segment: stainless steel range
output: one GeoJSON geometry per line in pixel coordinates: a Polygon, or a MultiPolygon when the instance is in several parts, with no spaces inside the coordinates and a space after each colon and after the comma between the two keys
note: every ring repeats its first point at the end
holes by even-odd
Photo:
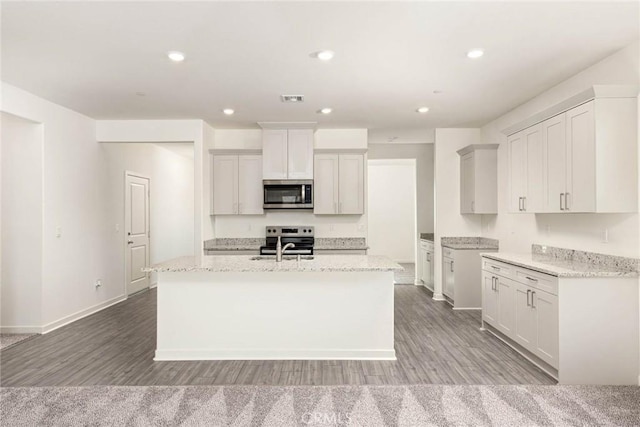
{"type": "Polygon", "coordinates": [[[289,243],[296,245],[286,250],[286,254],[297,255],[313,255],[314,237],[314,227],[310,226],[266,226],[266,245],[260,247],[260,255],[276,255],[278,238],[279,236],[283,247],[289,243]]]}

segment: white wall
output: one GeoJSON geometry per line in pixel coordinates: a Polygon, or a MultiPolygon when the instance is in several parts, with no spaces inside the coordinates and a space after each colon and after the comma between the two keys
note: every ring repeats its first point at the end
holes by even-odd
{"type": "MultiPolygon", "coordinates": [[[[210,170],[209,160],[205,160],[204,185],[205,189],[204,202],[206,213],[204,217],[204,240],[215,238],[236,237],[265,237],[265,227],[269,225],[310,225],[315,227],[316,237],[367,237],[367,215],[314,215],[312,211],[284,212],[268,212],[262,215],[225,215],[209,216],[211,199],[210,170]]],[[[216,129],[208,132],[204,139],[206,149],[240,150],[245,149],[262,150],[262,131],[258,129],[216,129]]],[[[314,133],[314,145],[316,149],[367,149],[367,129],[320,129],[314,133]]]]}
{"type": "Polygon", "coordinates": [[[28,121],[6,113],[1,113],[1,147],[2,155],[1,170],[2,202],[1,229],[2,263],[0,287],[1,314],[0,325],[1,332],[39,332],[42,319],[42,208],[42,158],[43,152],[42,135],[42,125],[28,121]]]}
{"type": "Polygon", "coordinates": [[[435,134],[435,224],[434,233],[435,240],[434,293],[434,298],[442,298],[441,270],[442,264],[442,254],[440,248],[441,237],[480,236],[482,229],[481,215],[460,215],[460,158],[456,151],[468,145],[480,143],[481,139],[481,129],[436,129],[435,134]]]}
{"type": "Polygon", "coordinates": [[[484,216],[482,236],[500,239],[500,249],[504,251],[528,252],[532,243],[537,243],[561,247],[633,257],[639,257],[639,214],[509,214],[507,204],[508,174],[506,137],[501,130],[581,91],[595,84],[640,84],[639,72],[640,68],[639,53],[640,46],[637,42],[581,72],[490,123],[482,128],[482,143],[501,143],[498,155],[498,175],[499,189],[498,194],[499,216],[484,216]],[[604,230],[608,230],[609,242],[604,244],[602,237],[604,230]]]}
{"type": "Polygon", "coordinates": [[[110,189],[108,196],[109,200],[110,223],[113,233],[110,243],[112,252],[117,253],[113,268],[121,279],[124,293],[125,279],[124,262],[125,252],[124,207],[125,171],[136,172],[147,176],[151,179],[150,194],[150,260],[151,264],[165,261],[176,257],[194,254],[194,189],[193,158],[181,155],[162,147],[162,143],[158,144],[146,143],[101,143],[108,169],[110,189]]]}
{"type": "Polygon", "coordinates": [[[121,280],[112,273],[112,256],[108,248],[108,241],[112,230],[109,224],[107,199],[103,196],[108,192],[107,170],[101,149],[95,138],[95,123],[92,119],[38,97],[13,86],[2,83],[2,111],[42,124],[43,145],[42,252],[42,315],[41,322],[45,331],[53,328],[117,301],[123,298],[121,280]],[[97,278],[103,278],[103,287],[96,289],[93,284],[97,278]],[[58,226],[61,232],[58,238],[55,233],[58,226]]]}
{"type": "Polygon", "coordinates": [[[370,255],[383,255],[389,257],[397,262],[412,263],[416,261],[417,240],[416,221],[417,210],[416,205],[416,159],[392,159],[390,160],[368,160],[368,181],[369,185],[368,198],[368,221],[369,225],[368,242],[370,255]]]}
{"type": "Polygon", "coordinates": [[[371,144],[370,142],[368,152],[368,160],[381,159],[416,159],[417,217],[417,233],[431,233],[434,229],[434,144],[430,143],[413,143],[409,144],[401,143],[379,143],[371,144]]]}

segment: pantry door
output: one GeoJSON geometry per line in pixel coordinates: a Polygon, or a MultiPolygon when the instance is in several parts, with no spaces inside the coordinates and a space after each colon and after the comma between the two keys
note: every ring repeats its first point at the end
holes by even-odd
{"type": "Polygon", "coordinates": [[[150,179],[141,175],[126,171],[125,180],[126,185],[125,192],[125,258],[126,292],[128,296],[145,289],[149,288],[149,279],[150,273],[146,273],[141,270],[150,264],[150,234],[149,197],[150,179]]]}

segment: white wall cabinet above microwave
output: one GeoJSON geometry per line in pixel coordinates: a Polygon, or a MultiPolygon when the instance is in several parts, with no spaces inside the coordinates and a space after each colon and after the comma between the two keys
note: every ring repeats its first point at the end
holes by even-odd
{"type": "Polygon", "coordinates": [[[497,213],[497,154],[498,144],[474,144],[457,151],[460,156],[460,214],[493,214],[497,213]]]}
{"type": "Polygon", "coordinates": [[[314,196],[314,214],[364,214],[364,182],[365,178],[363,154],[315,154],[314,196]]]}
{"type": "Polygon", "coordinates": [[[273,180],[292,179],[313,179],[313,129],[265,129],[262,134],[263,148],[263,154],[262,158],[263,162],[263,179],[273,180]]]}
{"type": "MultiPolygon", "coordinates": [[[[619,90],[613,92],[593,87],[592,92],[588,91],[552,108],[553,115],[508,136],[509,164],[509,211],[514,212],[545,213],[621,213],[636,212],[638,207],[638,150],[637,89],[630,89],[628,94],[619,90]],[[583,99],[590,95],[592,99],[583,99]]],[[[525,124],[543,117],[544,112],[524,122],[525,124]]],[[[502,132],[509,132],[513,127],[502,132]]]]}
{"type": "Polygon", "coordinates": [[[262,159],[262,155],[243,155],[227,154],[221,155],[211,154],[212,176],[212,198],[211,215],[256,215],[263,214],[262,159]]]}

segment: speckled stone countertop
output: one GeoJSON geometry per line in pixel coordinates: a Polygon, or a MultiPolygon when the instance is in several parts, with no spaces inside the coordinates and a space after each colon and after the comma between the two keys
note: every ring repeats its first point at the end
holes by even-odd
{"type": "Polygon", "coordinates": [[[314,245],[314,250],[364,250],[368,249],[365,238],[315,238],[314,245]]]}
{"type": "Polygon", "coordinates": [[[528,254],[497,252],[481,254],[483,257],[530,269],[536,271],[558,277],[572,278],[599,277],[637,277],[640,269],[640,260],[636,259],[567,249],[532,245],[532,253],[528,254]]]}
{"type": "Polygon", "coordinates": [[[420,233],[420,239],[432,242],[434,242],[434,233],[420,233]]]}
{"type": "Polygon", "coordinates": [[[280,263],[275,262],[275,258],[252,260],[253,256],[232,255],[230,256],[205,256],[200,264],[193,256],[178,258],[154,265],[142,271],[149,272],[348,272],[371,271],[402,271],[402,267],[388,258],[383,256],[352,255],[348,256],[340,255],[317,255],[311,260],[284,260],[280,263]]]}
{"type": "MultiPolygon", "coordinates": [[[[204,241],[204,249],[205,253],[209,253],[219,251],[259,251],[260,247],[266,244],[265,238],[218,238],[204,241]]],[[[368,249],[365,238],[315,238],[314,249],[317,250],[364,250],[368,249]]]]}
{"type": "Polygon", "coordinates": [[[441,245],[444,247],[457,250],[499,250],[499,244],[498,240],[481,237],[441,237],[441,245]]]}

